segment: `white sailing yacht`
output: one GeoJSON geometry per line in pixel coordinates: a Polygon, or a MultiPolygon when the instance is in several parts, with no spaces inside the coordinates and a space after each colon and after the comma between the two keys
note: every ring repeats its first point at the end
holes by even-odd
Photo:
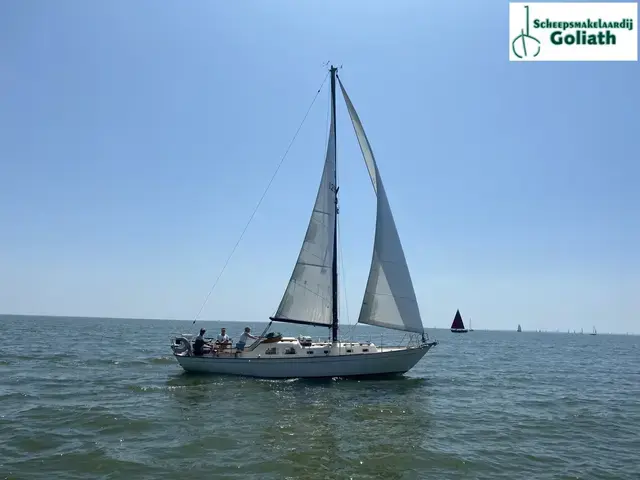
{"type": "Polygon", "coordinates": [[[273,322],[279,322],[328,327],[331,331],[331,341],[313,343],[309,337],[275,337],[258,340],[242,351],[233,348],[219,348],[208,354],[194,356],[189,336],[183,335],[172,339],[172,349],[179,364],[188,371],[272,378],[348,377],[370,375],[402,374],[414,367],[437,342],[429,341],[424,329],[409,271],[382,180],[370,145],[358,116],[337,73],[337,68],[331,67],[331,122],[323,173],[316,199],[301,250],[280,304],[263,335],[269,330],[273,322]],[[336,79],[339,83],[377,198],[376,227],[370,271],[358,319],[359,323],[408,332],[412,334],[407,346],[381,347],[369,342],[339,342],[337,244],[338,191],[336,169],[336,79]]]}

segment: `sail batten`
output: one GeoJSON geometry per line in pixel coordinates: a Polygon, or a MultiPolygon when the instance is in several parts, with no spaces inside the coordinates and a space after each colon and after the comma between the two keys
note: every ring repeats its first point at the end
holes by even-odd
{"type": "Polygon", "coordinates": [[[369,142],[357,113],[340,79],[340,86],[363,156],[377,199],[375,236],[370,271],[358,320],[361,323],[422,334],[424,330],[410,274],[383,183],[369,142]]]}
{"type": "Polygon", "coordinates": [[[311,216],[301,249],[290,279],[276,313],[271,319],[276,321],[314,325],[331,326],[333,321],[334,260],[335,250],[334,246],[336,193],[335,180],[336,175],[335,138],[335,116],[332,111],[330,132],[322,177],[311,216]]]}

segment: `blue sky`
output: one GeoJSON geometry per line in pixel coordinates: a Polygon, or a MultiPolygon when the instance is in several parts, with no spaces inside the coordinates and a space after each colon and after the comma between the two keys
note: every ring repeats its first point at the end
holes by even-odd
{"type": "MultiPolygon", "coordinates": [[[[169,318],[194,318],[326,74],[322,63],[328,60],[344,65],[340,75],[363,122],[377,158],[410,267],[425,325],[447,327],[457,308],[479,328],[514,329],[518,321],[524,328],[640,331],[640,179],[638,126],[640,67],[637,62],[508,63],[508,2],[257,1],[229,2],[76,1],[0,2],[0,313],[169,318]]],[[[203,312],[203,319],[263,321],[276,310],[299,250],[321,174],[326,139],[328,98],[327,83],[243,240],[203,312]]],[[[341,192],[341,228],[348,315],[343,301],[343,322],[357,319],[371,254],[375,209],[373,193],[342,98],[338,97],[338,157],[341,192]]]]}

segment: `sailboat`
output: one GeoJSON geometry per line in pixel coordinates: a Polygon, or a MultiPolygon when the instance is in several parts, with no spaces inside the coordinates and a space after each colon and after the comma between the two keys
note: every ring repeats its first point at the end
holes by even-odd
{"type": "Polygon", "coordinates": [[[451,328],[451,332],[458,333],[467,333],[468,331],[464,326],[464,324],[460,313],[459,310],[457,310],[452,323],[451,328]]]}
{"type": "Polygon", "coordinates": [[[517,331],[518,333],[522,332],[521,326],[522,325],[518,324],[517,331]]]}
{"type": "Polygon", "coordinates": [[[232,348],[215,350],[210,354],[195,356],[187,335],[172,338],[172,347],[175,359],[185,371],[273,378],[355,377],[373,375],[403,374],[413,368],[438,341],[429,341],[424,328],[409,271],[383,183],[372,149],[357,113],[337,73],[337,68],[331,66],[331,121],[323,172],[304,240],[288,284],[276,312],[261,337],[245,349],[232,348]],[[377,199],[376,222],[371,265],[358,319],[358,323],[411,333],[409,342],[404,346],[382,347],[370,342],[344,342],[339,340],[338,295],[338,190],[336,168],[336,79],[339,84],[377,199]],[[329,327],[332,340],[314,342],[308,337],[284,337],[273,332],[265,336],[274,322],[329,327]]]}
{"type": "Polygon", "coordinates": [[[593,326],[593,330],[591,334],[589,335],[597,335],[597,332],[595,326],[593,326]]]}
{"type": "Polygon", "coordinates": [[[474,330],[472,327],[472,325],[471,320],[472,320],[470,316],[469,319],[469,327],[468,331],[471,332],[475,331],[474,330]]]}

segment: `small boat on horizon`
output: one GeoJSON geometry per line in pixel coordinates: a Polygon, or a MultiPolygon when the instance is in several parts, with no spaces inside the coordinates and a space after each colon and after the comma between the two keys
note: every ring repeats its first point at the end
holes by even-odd
{"type": "Polygon", "coordinates": [[[451,328],[451,332],[456,333],[467,333],[468,331],[465,327],[460,313],[459,310],[457,310],[452,323],[451,328]]]}
{"type": "Polygon", "coordinates": [[[590,332],[590,335],[597,335],[597,332],[595,326],[593,326],[593,330],[591,334],[590,332]]]}
{"type": "Polygon", "coordinates": [[[521,325],[519,324],[518,323],[517,332],[521,333],[519,332],[522,332],[521,325]]]}

